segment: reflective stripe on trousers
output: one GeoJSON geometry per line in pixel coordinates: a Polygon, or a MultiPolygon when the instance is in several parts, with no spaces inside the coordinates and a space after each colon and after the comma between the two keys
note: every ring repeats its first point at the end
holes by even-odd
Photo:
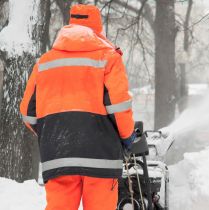
{"type": "Polygon", "coordinates": [[[100,159],[82,158],[59,158],[61,159],[57,159],[48,161],[42,163],[42,170],[43,172],[46,171],[53,169],[64,167],[82,167],[106,169],[121,169],[123,161],[121,160],[114,160],[100,159]]]}

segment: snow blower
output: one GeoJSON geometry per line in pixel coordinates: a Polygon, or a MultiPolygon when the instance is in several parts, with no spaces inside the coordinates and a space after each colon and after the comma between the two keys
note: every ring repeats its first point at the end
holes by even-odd
{"type": "Polygon", "coordinates": [[[168,192],[169,188],[169,173],[167,165],[165,163],[165,156],[167,152],[175,139],[169,137],[168,133],[159,131],[147,131],[143,132],[143,122],[136,122],[135,127],[138,137],[134,143],[132,149],[129,153],[125,152],[124,157],[123,174],[121,179],[119,179],[119,196],[118,201],[117,210],[169,210],[169,196],[168,192]]]}

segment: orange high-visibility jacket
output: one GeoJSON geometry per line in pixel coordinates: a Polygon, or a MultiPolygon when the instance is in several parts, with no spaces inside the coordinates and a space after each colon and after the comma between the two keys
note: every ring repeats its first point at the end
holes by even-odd
{"type": "Polygon", "coordinates": [[[128,82],[121,56],[110,43],[95,34],[93,30],[87,27],[75,24],[71,24],[62,28],[51,50],[44,54],[35,65],[32,73],[29,79],[20,108],[23,119],[27,126],[34,130],[38,135],[43,173],[43,177],[45,181],[56,176],[70,174],[77,174],[89,176],[115,178],[121,176],[122,168],[122,155],[121,140],[129,138],[133,132],[134,128],[134,122],[132,118],[131,101],[131,97],[128,92],[128,82]]]}

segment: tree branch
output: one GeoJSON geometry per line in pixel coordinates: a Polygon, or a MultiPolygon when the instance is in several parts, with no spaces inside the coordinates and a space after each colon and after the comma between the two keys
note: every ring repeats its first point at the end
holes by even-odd
{"type": "MultiPolygon", "coordinates": [[[[147,0],[139,0],[143,6],[142,15],[147,21],[150,25],[150,26],[154,31],[154,16],[152,10],[150,6],[147,2],[147,0]]],[[[103,9],[111,2],[117,4],[119,6],[126,8],[128,10],[138,14],[139,12],[139,10],[128,4],[126,3],[128,2],[123,2],[119,0],[111,0],[107,2],[106,2],[102,9],[103,9]]],[[[140,10],[142,8],[141,6],[140,10]]]]}
{"type": "MultiPolygon", "coordinates": [[[[124,28],[119,28],[117,31],[116,37],[115,39],[115,43],[116,41],[120,31],[122,31],[120,30],[124,31],[130,28],[136,24],[138,24],[143,11],[144,6],[145,8],[146,2],[149,0],[142,0],[143,2],[142,1],[141,6],[139,10],[134,9],[136,13],[137,10],[137,14],[138,14],[135,20],[135,22],[134,20],[131,24],[124,28]]],[[[126,6],[127,8],[129,7],[130,9],[130,5],[127,4],[126,6]]],[[[115,1],[113,2],[115,3],[117,1],[119,1],[117,0],[115,1]]]]}
{"type": "Polygon", "coordinates": [[[188,6],[185,19],[184,26],[184,50],[187,51],[188,51],[189,45],[189,31],[187,29],[189,25],[189,21],[191,13],[192,8],[193,0],[189,0],[188,5],[188,6]]]}
{"type": "Polygon", "coordinates": [[[63,21],[64,25],[67,25],[69,22],[69,9],[73,1],[73,0],[66,1],[66,2],[58,0],[56,0],[56,3],[60,9],[61,12],[63,16],[63,21]]]}

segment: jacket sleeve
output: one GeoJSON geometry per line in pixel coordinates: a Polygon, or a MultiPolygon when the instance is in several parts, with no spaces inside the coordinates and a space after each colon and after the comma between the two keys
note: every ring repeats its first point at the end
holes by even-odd
{"type": "Polygon", "coordinates": [[[105,74],[104,84],[105,84],[104,98],[104,102],[108,114],[114,123],[118,131],[121,138],[125,140],[125,139],[130,138],[134,130],[134,123],[132,109],[132,98],[129,93],[128,90],[128,79],[126,73],[125,68],[123,64],[121,56],[117,53],[113,53],[115,54],[110,58],[106,67],[105,74]]]}
{"type": "Polygon", "coordinates": [[[20,105],[20,110],[22,117],[23,121],[28,128],[36,134],[36,126],[37,122],[36,113],[36,78],[38,70],[38,68],[37,63],[34,67],[32,72],[27,83],[23,98],[20,105]]]}

